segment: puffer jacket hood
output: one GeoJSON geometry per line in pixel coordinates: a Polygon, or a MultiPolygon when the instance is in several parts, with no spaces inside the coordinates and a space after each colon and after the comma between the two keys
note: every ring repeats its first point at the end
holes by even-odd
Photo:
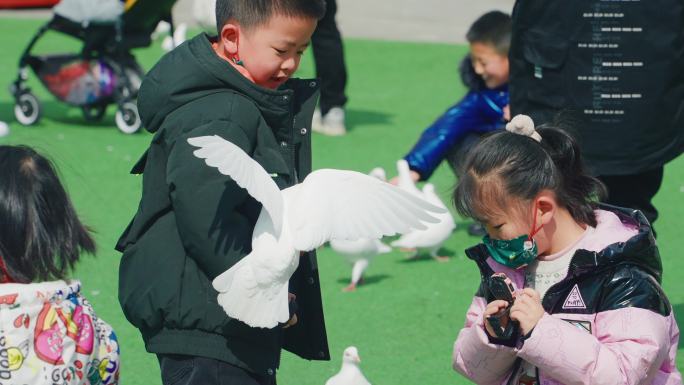
{"type": "Polygon", "coordinates": [[[476,73],[474,68],[472,64],[472,60],[470,54],[467,54],[462,60],[459,65],[459,72],[461,80],[466,87],[470,90],[476,92],[486,90],[487,88],[485,83],[481,76],[476,73]]]}
{"type": "Polygon", "coordinates": [[[211,46],[212,38],[206,34],[202,34],[184,43],[163,57],[149,72],[139,91],[138,102],[138,109],[144,125],[147,130],[152,133],[158,131],[164,120],[170,113],[183,105],[208,95],[232,89],[236,92],[261,101],[266,102],[264,114],[267,121],[270,114],[278,114],[284,112],[284,107],[280,101],[282,96],[292,94],[291,90],[287,89],[287,83],[280,90],[270,90],[254,84],[242,75],[228,63],[222,60],[216,60],[216,55],[211,46]],[[180,65],[184,66],[182,71],[176,70],[180,65]],[[273,103],[268,103],[269,96],[273,103]]]}
{"type": "Polygon", "coordinates": [[[623,242],[612,243],[600,251],[578,250],[575,255],[569,269],[571,273],[577,276],[596,270],[614,266],[618,264],[629,264],[637,266],[643,269],[653,276],[660,283],[662,279],[662,265],[660,256],[651,227],[644,215],[638,210],[617,207],[601,204],[601,208],[616,215],[619,221],[604,220],[602,223],[604,232],[611,232],[607,227],[617,228],[622,226],[636,229],[637,234],[623,242]]]}

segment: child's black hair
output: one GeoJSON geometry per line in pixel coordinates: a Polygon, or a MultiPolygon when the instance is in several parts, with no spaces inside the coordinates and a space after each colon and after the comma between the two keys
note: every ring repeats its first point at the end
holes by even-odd
{"type": "Polygon", "coordinates": [[[553,127],[542,127],[537,129],[542,138],[541,144],[530,137],[505,131],[501,131],[485,138],[473,149],[466,162],[465,171],[454,192],[454,203],[458,212],[464,216],[480,219],[493,214],[497,211],[510,206],[510,198],[517,198],[526,201],[534,199],[540,191],[547,189],[553,192],[559,205],[567,210],[578,223],[596,226],[594,211],[594,200],[603,198],[606,192],[605,188],[599,180],[588,175],[584,170],[579,147],[571,135],[560,129],[553,127]]]}
{"type": "Polygon", "coordinates": [[[498,53],[507,56],[509,51],[512,31],[512,23],[510,15],[500,11],[490,11],[479,17],[470,27],[466,34],[466,38],[469,43],[479,43],[488,44],[494,47],[498,53]]]}
{"type": "Polygon", "coordinates": [[[80,221],[66,192],[61,183],[51,162],[28,146],[5,146],[0,146],[0,230],[0,254],[12,281],[26,283],[66,278],[67,270],[73,269],[82,251],[94,253],[95,244],[87,229],[80,221]]]}
{"type": "Polygon", "coordinates": [[[325,15],[326,7],[325,0],[216,0],[216,17],[218,34],[220,35],[223,27],[228,21],[232,19],[240,23],[241,26],[247,29],[264,24],[274,15],[281,15],[293,17],[307,17],[319,20],[325,15]]]}

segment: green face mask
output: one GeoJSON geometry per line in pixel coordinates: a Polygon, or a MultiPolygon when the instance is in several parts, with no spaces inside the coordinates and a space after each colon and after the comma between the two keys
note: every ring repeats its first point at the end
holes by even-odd
{"type": "Polygon", "coordinates": [[[524,266],[535,260],[538,255],[538,251],[537,246],[533,239],[528,235],[524,235],[510,240],[502,240],[492,239],[487,235],[483,238],[483,242],[487,248],[492,258],[497,262],[505,266],[516,269],[524,266]]]}

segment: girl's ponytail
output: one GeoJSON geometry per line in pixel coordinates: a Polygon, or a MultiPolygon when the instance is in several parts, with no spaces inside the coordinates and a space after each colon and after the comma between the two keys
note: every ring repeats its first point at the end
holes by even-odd
{"type": "Polygon", "coordinates": [[[559,203],[566,208],[576,221],[596,227],[596,221],[594,213],[594,201],[604,199],[607,192],[605,186],[597,179],[586,173],[581,157],[581,153],[578,144],[570,134],[558,128],[542,126],[536,130],[542,138],[541,144],[551,158],[557,169],[560,185],[555,190],[559,203]]]}

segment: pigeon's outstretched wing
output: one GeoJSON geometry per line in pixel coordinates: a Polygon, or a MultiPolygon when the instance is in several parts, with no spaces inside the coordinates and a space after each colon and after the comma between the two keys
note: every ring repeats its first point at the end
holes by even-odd
{"type": "Polygon", "coordinates": [[[278,235],[281,231],[284,204],[281,192],[269,174],[264,170],[262,166],[246,154],[241,148],[217,135],[189,138],[187,143],[200,148],[193,153],[197,158],[205,159],[206,165],[217,168],[219,172],[230,177],[241,187],[247,190],[250,195],[262,204],[272,221],[275,230],[278,235]]]}
{"type": "Polygon", "coordinates": [[[413,229],[425,229],[424,222],[433,223],[438,221],[431,213],[443,213],[444,209],[437,207],[390,184],[359,172],[327,169],[313,171],[297,188],[292,197],[288,197],[288,202],[291,206],[287,220],[292,232],[296,250],[304,251],[314,249],[330,239],[341,239],[354,240],[360,238],[378,238],[399,233],[405,233],[413,229]]]}

